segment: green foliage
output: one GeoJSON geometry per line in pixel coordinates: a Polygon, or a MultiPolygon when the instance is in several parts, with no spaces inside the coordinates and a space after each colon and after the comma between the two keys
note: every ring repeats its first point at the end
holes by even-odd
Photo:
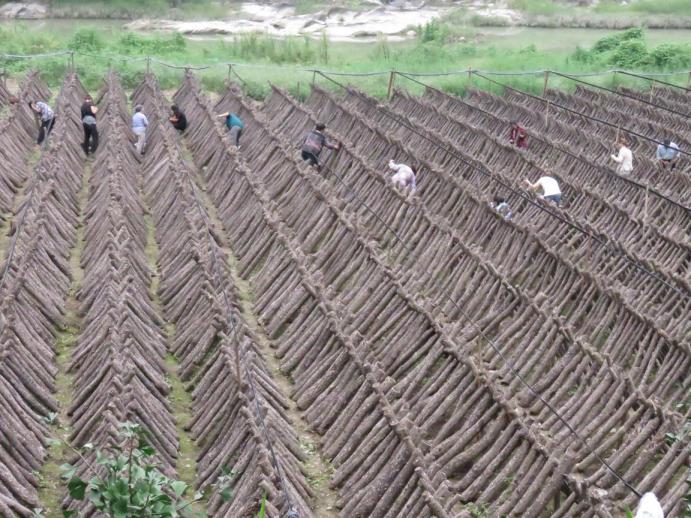
{"type": "Polygon", "coordinates": [[[570,58],[577,62],[592,65],[612,65],[623,68],[633,69],[641,67],[668,70],[676,70],[691,66],[691,44],[663,44],[649,51],[644,39],[644,31],[640,28],[632,28],[600,39],[593,46],[591,50],[586,50],[578,46],[570,58]]]}
{"type": "MultiPolygon", "coordinates": [[[[120,424],[117,444],[105,452],[99,450],[95,451],[97,468],[89,464],[89,470],[92,476],[88,481],[82,479],[74,466],[67,464],[61,465],[62,477],[66,482],[69,494],[74,500],[81,501],[88,500],[97,511],[114,518],[142,518],[146,517],[169,518],[188,516],[190,503],[182,499],[188,489],[187,483],[169,478],[159,470],[155,458],[156,452],[146,439],[146,432],[137,424],[128,422],[120,424]]],[[[64,511],[64,518],[78,516],[76,511],[64,511]]],[[[204,496],[200,493],[196,493],[193,501],[198,501],[204,496]]],[[[93,450],[93,445],[88,444],[83,447],[87,450],[93,450]]]]}
{"type": "Polygon", "coordinates": [[[256,33],[238,35],[231,43],[224,44],[228,56],[238,58],[244,61],[267,61],[277,64],[311,64],[316,62],[318,56],[324,62],[328,61],[328,39],[325,44],[322,38],[318,44],[308,38],[289,37],[282,39],[271,37],[265,34],[256,33]]]}
{"type": "Polygon", "coordinates": [[[433,42],[444,43],[447,35],[445,28],[437,19],[433,19],[422,26],[418,26],[417,30],[418,37],[421,43],[433,42]]]}
{"type": "Polygon", "coordinates": [[[529,14],[536,15],[550,15],[559,13],[563,13],[566,7],[553,0],[509,0],[509,8],[529,14]]]}
{"type": "Polygon", "coordinates": [[[691,44],[680,45],[672,44],[662,44],[650,51],[647,57],[647,61],[650,66],[662,69],[673,70],[678,70],[691,67],[691,44]]]}
{"type": "Polygon", "coordinates": [[[641,27],[636,27],[604,37],[599,40],[593,45],[592,50],[593,52],[600,53],[608,51],[615,50],[622,42],[632,40],[643,40],[643,31],[641,27]]]}
{"type": "Polygon", "coordinates": [[[128,55],[167,55],[182,52],[186,49],[187,41],[183,35],[177,32],[170,35],[162,36],[142,36],[130,31],[122,33],[117,43],[117,49],[122,53],[128,55]]]}
{"type": "Polygon", "coordinates": [[[632,69],[642,64],[647,62],[647,48],[644,42],[639,40],[626,40],[628,41],[623,41],[617,46],[609,60],[609,63],[622,68],[632,69]]]}
{"type": "Polygon", "coordinates": [[[264,493],[262,497],[262,499],[260,509],[257,518],[265,518],[266,508],[266,493],[264,493]]]}
{"type": "Polygon", "coordinates": [[[97,31],[90,28],[79,28],[73,35],[71,39],[68,43],[68,48],[75,51],[90,52],[98,52],[104,48],[105,44],[97,31]]]}

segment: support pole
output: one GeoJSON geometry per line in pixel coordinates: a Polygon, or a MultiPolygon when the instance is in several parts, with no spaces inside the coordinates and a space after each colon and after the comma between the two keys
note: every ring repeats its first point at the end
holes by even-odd
{"type": "Polygon", "coordinates": [[[472,70],[472,66],[468,66],[468,78],[469,84],[473,85],[472,84],[472,75],[473,71],[472,70]]]}
{"type": "Polygon", "coordinates": [[[691,88],[691,71],[689,71],[687,81],[687,88],[691,88]]]}
{"type": "Polygon", "coordinates": [[[649,96],[649,102],[652,103],[653,101],[653,96],[655,88],[655,82],[651,83],[651,84],[649,96]]]}
{"type": "Polygon", "coordinates": [[[547,88],[548,88],[549,74],[550,74],[549,70],[545,70],[544,73],[543,93],[543,98],[546,94],[547,88]]]}
{"type": "Polygon", "coordinates": [[[644,203],[644,208],[643,223],[647,231],[648,223],[648,218],[649,196],[649,182],[646,182],[645,198],[644,203]]]}
{"type": "Polygon", "coordinates": [[[71,72],[73,72],[75,71],[74,58],[74,52],[70,52],[70,68],[71,72]]]}
{"type": "Polygon", "coordinates": [[[316,82],[316,70],[313,70],[312,82],[312,86],[314,86],[316,82]]]}
{"type": "Polygon", "coordinates": [[[390,100],[392,96],[392,92],[393,90],[396,72],[395,70],[391,70],[390,72],[388,85],[387,94],[387,100],[390,100]]]}
{"type": "Polygon", "coordinates": [[[229,85],[231,82],[232,64],[229,63],[228,66],[228,68],[227,81],[229,85]]]}
{"type": "Polygon", "coordinates": [[[550,101],[548,100],[546,101],[545,116],[545,126],[548,126],[549,122],[549,121],[550,101]]]}
{"type": "Polygon", "coordinates": [[[147,56],[146,61],[146,71],[147,75],[150,74],[151,70],[151,57],[149,56],[147,56]]]}

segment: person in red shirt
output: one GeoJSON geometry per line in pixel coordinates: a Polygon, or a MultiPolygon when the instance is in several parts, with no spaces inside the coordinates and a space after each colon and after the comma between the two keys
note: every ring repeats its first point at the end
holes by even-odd
{"type": "Polygon", "coordinates": [[[521,149],[526,149],[528,146],[528,137],[525,128],[518,123],[518,121],[513,120],[515,121],[511,121],[510,143],[516,146],[521,149]]]}

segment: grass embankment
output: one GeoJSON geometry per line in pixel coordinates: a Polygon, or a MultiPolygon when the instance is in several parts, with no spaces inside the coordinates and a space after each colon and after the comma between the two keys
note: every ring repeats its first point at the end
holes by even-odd
{"type": "MultiPolygon", "coordinates": [[[[166,90],[179,86],[183,71],[165,67],[155,60],[181,65],[210,65],[198,72],[207,90],[221,91],[228,76],[227,62],[253,64],[235,67],[231,79],[238,80],[235,73],[241,77],[249,94],[258,99],[268,92],[270,82],[286,88],[298,96],[306,94],[313,75],[309,68],[355,73],[396,70],[420,73],[462,71],[468,68],[501,71],[530,71],[548,69],[575,73],[617,68],[653,71],[685,70],[691,67],[691,44],[686,31],[647,31],[633,29],[623,32],[592,30],[511,29],[480,29],[464,25],[453,16],[417,29],[418,37],[412,41],[391,43],[384,37],[373,43],[335,43],[327,39],[289,38],[277,39],[261,34],[244,35],[228,40],[213,38],[200,41],[188,39],[178,33],[147,36],[113,27],[102,30],[85,26],[75,31],[33,31],[25,24],[14,24],[0,30],[0,48],[11,54],[31,54],[70,49],[76,51],[75,65],[81,79],[90,90],[97,90],[105,73],[110,66],[120,72],[125,88],[131,89],[140,82],[147,67],[146,56],[152,57],[151,67],[166,90]]],[[[69,59],[63,56],[33,60],[4,59],[0,66],[5,66],[11,74],[21,75],[31,67],[39,67],[50,84],[61,82],[69,59]]],[[[388,74],[378,76],[343,79],[376,96],[383,96],[387,90],[388,74]]],[[[423,79],[449,92],[458,93],[468,86],[468,74],[423,79]]],[[[501,78],[501,81],[522,89],[538,92],[542,90],[542,75],[501,78]]],[[[618,76],[618,83],[642,88],[648,86],[646,81],[618,76]]],[[[552,78],[549,85],[568,89],[575,86],[571,81],[552,78]]],[[[613,76],[588,79],[612,87],[613,76]]],[[[666,79],[681,84],[686,84],[686,73],[666,79]]],[[[475,79],[475,86],[492,88],[485,81],[475,79]]],[[[322,79],[319,84],[331,86],[322,79]]],[[[411,82],[406,85],[418,91],[411,82]]]]}

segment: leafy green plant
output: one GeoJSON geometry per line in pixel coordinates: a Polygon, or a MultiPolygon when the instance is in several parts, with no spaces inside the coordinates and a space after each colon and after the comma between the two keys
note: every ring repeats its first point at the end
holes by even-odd
{"type": "MultiPolygon", "coordinates": [[[[77,468],[69,463],[61,465],[62,477],[66,482],[69,494],[74,500],[81,501],[87,500],[99,511],[114,518],[172,518],[191,516],[190,504],[203,498],[202,492],[196,492],[191,503],[182,499],[189,488],[185,482],[169,478],[158,469],[155,449],[146,441],[146,434],[139,424],[127,422],[119,426],[118,443],[106,451],[95,450],[96,466],[90,463],[84,456],[80,455],[92,477],[87,481],[77,474],[77,468]]],[[[227,487],[220,487],[222,497],[229,500],[232,496],[227,487]]],[[[62,511],[65,518],[80,516],[76,510],[62,511]]],[[[229,484],[231,472],[219,478],[221,484],[229,484]]],[[[86,444],[84,450],[93,450],[93,445],[86,444]]]]}
{"type": "Polygon", "coordinates": [[[73,35],[71,39],[68,43],[68,48],[75,51],[97,52],[104,48],[105,45],[100,35],[96,30],[89,28],[79,28],[73,35]]]}

